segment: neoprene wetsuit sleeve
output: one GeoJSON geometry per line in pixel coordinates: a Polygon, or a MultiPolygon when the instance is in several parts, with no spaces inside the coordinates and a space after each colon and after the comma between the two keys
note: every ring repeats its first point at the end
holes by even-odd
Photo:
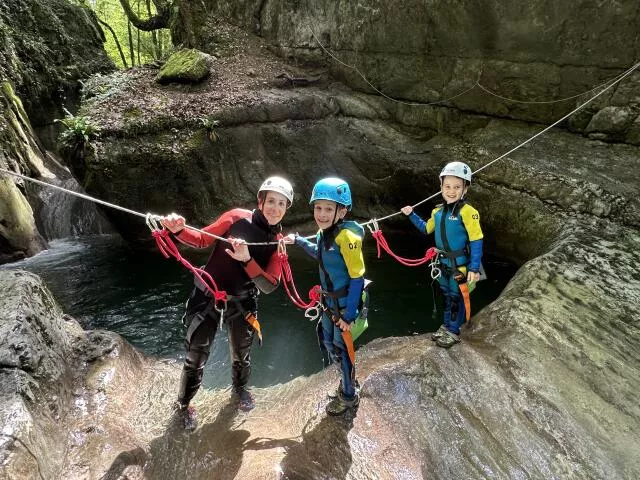
{"type": "Polygon", "coordinates": [[[472,272],[479,272],[482,256],[483,244],[483,240],[479,239],[470,242],[470,252],[469,259],[468,270],[472,272]]]}
{"type": "Polygon", "coordinates": [[[311,242],[305,238],[301,236],[296,236],[295,240],[295,244],[303,248],[305,252],[313,258],[317,260],[318,252],[318,248],[316,244],[311,242]]]}
{"type": "Polygon", "coordinates": [[[337,236],[335,241],[339,248],[350,278],[344,320],[348,323],[353,322],[357,315],[357,310],[364,285],[364,278],[365,268],[362,250],[362,238],[353,232],[347,229],[343,229],[337,236]]]}
{"type": "MultiPolygon", "coordinates": [[[[224,235],[229,229],[234,222],[241,218],[246,217],[246,210],[240,209],[234,209],[224,213],[213,223],[203,228],[203,231],[219,236],[224,235]]],[[[213,237],[187,227],[182,230],[178,233],[174,235],[176,239],[185,244],[197,248],[205,248],[213,245],[216,239],[213,237]]]]}
{"type": "Polygon", "coordinates": [[[409,218],[413,225],[422,233],[426,235],[428,233],[428,224],[418,215],[414,212],[412,212],[409,216],[409,218]]]}
{"type": "Polygon", "coordinates": [[[461,217],[470,242],[470,251],[468,269],[473,272],[479,272],[482,255],[483,240],[483,233],[480,224],[480,216],[477,210],[468,204],[465,204],[460,211],[461,217]]]}
{"type": "Polygon", "coordinates": [[[352,278],[349,284],[346,308],[344,319],[347,323],[352,323],[356,318],[364,284],[364,280],[363,276],[358,278],[352,278]]]}
{"type": "Polygon", "coordinates": [[[266,294],[268,294],[276,290],[279,285],[280,279],[280,267],[276,251],[272,256],[265,270],[261,269],[257,262],[252,258],[244,267],[246,272],[260,291],[266,294]]]}

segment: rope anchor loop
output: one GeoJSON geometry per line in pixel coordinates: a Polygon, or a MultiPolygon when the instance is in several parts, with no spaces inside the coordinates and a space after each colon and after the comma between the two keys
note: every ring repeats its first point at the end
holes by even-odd
{"type": "Polygon", "coordinates": [[[278,244],[277,248],[277,252],[282,255],[287,255],[287,250],[284,238],[279,238],[277,244],[278,244]]]}
{"type": "Polygon", "coordinates": [[[372,235],[379,230],[378,220],[376,218],[372,218],[368,224],[366,224],[366,225],[372,235]]]}
{"type": "Polygon", "coordinates": [[[227,292],[216,289],[213,293],[214,295],[214,307],[217,312],[220,313],[221,317],[223,316],[225,311],[227,308],[227,301],[228,299],[227,292]]]}

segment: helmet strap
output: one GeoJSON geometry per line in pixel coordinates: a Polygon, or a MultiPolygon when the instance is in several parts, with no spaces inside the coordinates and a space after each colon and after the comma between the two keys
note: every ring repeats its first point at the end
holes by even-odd
{"type": "Polygon", "coordinates": [[[336,225],[338,223],[343,220],[343,219],[346,214],[339,217],[339,211],[342,209],[347,209],[347,207],[342,204],[335,202],[336,203],[336,207],[333,220],[332,225],[336,225]]]}

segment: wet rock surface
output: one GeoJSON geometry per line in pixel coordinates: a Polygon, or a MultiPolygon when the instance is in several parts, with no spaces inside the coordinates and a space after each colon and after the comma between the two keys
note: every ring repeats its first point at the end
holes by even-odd
{"type": "MultiPolygon", "coordinates": [[[[53,443],[66,460],[62,465],[31,445],[46,478],[163,479],[183,478],[312,479],[528,478],[629,479],[640,475],[640,465],[635,446],[640,440],[640,412],[635,396],[640,387],[639,322],[634,306],[640,298],[640,281],[635,270],[640,243],[638,231],[604,221],[593,227],[572,226],[562,231],[545,253],[524,264],[497,301],[475,315],[463,334],[463,342],[450,350],[439,349],[427,336],[378,339],[359,349],[358,374],[362,387],[360,409],[341,418],[325,416],[326,392],[335,387],[338,378],[334,368],[280,385],[253,391],[258,405],[251,413],[239,412],[229,390],[200,391],[193,402],[198,413],[198,429],[185,433],[181,420],[171,412],[180,373],[177,365],[142,357],[116,336],[105,332],[81,332],[75,326],[65,339],[56,308],[46,307],[48,295],[31,275],[1,273],[2,284],[15,287],[3,297],[2,313],[21,304],[43,304],[38,315],[55,312],[41,329],[42,333],[57,328],[57,334],[47,334],[49,350],[60,349],[38,374],[39,388],[30,394],[3,380],[3,391],[35,416],[43,416],[50,422],[30,424],[41,444],[53,443]],[[79,373],[71,383],[53,421],[41,401],[53,387],[60,389],[60,372],[80,365],[79,373]]],[[[7,472],[34,473],[37,465],[16,441],[3,450],[7,472]]],[[[36,345],[45,341],[36,334],[24,342],[36,345]]],[[[17,425],[13,417],[3,425],[17,425]]],[[[4,402],[3,413],[14,403],[4,402]]]]}
{"type": "MultiPolygon", "coordinates": [[[[621,140],[635,128],[634,111],[607,110],[607,101],[567,126],[590,137],[553,130],[476,176],[469,200],[480,210],[488,249],[522,265],[499,299],[474,316],[460,343],[450,350],[439,349],[425,336],[376,340],[359,350],[358,371],[363,396],[357,414],[337,419],[325,416],[326,392],[338,383],[334,369],[255,392],[258,405],[250,414],[239,413],[228,391],[201,391],[195,400],[200,425],[192,434],[180,430],[172,411],[180,367],[141,356],[113,334],[73,330],[66,338],[59,326],[49,341],[48,328],[35,329],[28,342],[62,352],[49,361],[38,390],[27,386],[35,364],[23,361],[10,342],[3,357],[12,373],[2,384],[13,405],[37,419],[16,421],[9,410],[1,410],[16,432],[39,431],[37,445],[26,435],[3,432],[2,463],[16,479],[42,472],[45,478],[401,479],[506,478],[634,479],[640,476],[640,413],[637,400],[640,374],[640,278],[636,270],[640,259],[637,146],[600,142],[621,140]],[[63,399],[57,408],[49,407],[50,390],[63,399]],[[54,445],[55,458],[45,452],[44,445],[54,445]]],[[[259,42],[247,49],[231,43],[221,55],[215,77],[196,87],[155,85],[156,70],[146,67],[99,79],[101,86],[84,108],[105,130],[81,164],[79,178],[90,194],[143,211],[178,211],[198,226],[230,206],[254,204],[256,188],[265,174],[282,173],[293,178],[298,196],[288,220],[309,219],[304,200],[318,176],[339,173],[350,179],[355,193],[355,216],[369,219],[437,192],[437,173],[451,159],[468,161],[475,170],[538,132],[538,127],[487,115],[542,121],[558,118],[565,111],[554,106],[527,109],[498,102],[486,105],[473,95],[456,103],[457,108],[413,108],[332,83],[321,69],[311,74],[263,51],[259,42]],[[213,136],[201,119],[219,120],[213,136]],[[290,79],[312,77],[320,82],[304,83],[290,79]]],[[[386,14],[382,6],[337,2],[325,11],[343,18],[360,18],[340,35],[329,26],[347,24],[329,19],[321,37],[356,61],[353,40],[376,47],[357,49],[378,80],[403,97],[426,101],[443,98],[463,85],[452,80],[477,70],[478,55],[496,51],[491,38],[472,28],[470,58],[450,63],[460,50],[445,31],[435,37],[450,66],[441,76],[423,76],[438,86],[390,76],[405,61],[414,75],[443,64],[398,53],[414,35],[392,36],[383,42],[387,24],[407,17],[386,14]]],[[[511,75],[508,94],[532,93],[555,97],[592,87],[633,58],[635,43],[613,62],[607,37],[600,66],[573,66],[570,52],[562,65],[537,65],[538,58],[517,58],[517,48],[486,60],[496,86],[511,75]],[[548,82],[569,74],[579,82],[548,82]],[[556,90],[541,89],[540,78],[556,90]]],[[[303,22],[284,22],[278,2],[256,2],[259,25],[266,39],[279,44],[281,52],[301,52],[300,37],[310,48],[313,42],[303,22]]],[[[58,326],[60,313],[41,299],[51,298],[40,288],[14,287],[34,284],[1,274],[6,286],[0,300],[8,305],[4,318],[22,314],[21,305],[40,305],[38,314],[58,326]]],[[[574,46],[578,20],[603,13],[590,10],[574,17],[568,5],[558,10],[573,20],[560,24],[565,39],[574,46]]],[[[485,23],[506,21],[517,7],[495,6],[478,13],[485,23]]],[[[143,223],[113,214],[116,226],[132,238],[143,238],[143,223]]],[[[634,82],[607,98],[634,98],[634,82]]],[[[541,44],[564,45],[553,28],[541,44]]],[[[356,74],[332,69],[358,89],[356,74]]],[[[613,16],[634,21],[624,7],[613,16]]],[[[217,3],[237,17],[228,2],[217,3]]],[[[456,12],[470,21],[470,12],[456,12]]]]}
{"type": "MultiPolygon", "coordinates": [[[[63,0],[3,0],[0,6],[0,125],[0,167],[33,178],[78,190],[77,184],[69,173],[48,153],[32,127],[41,127],[52,135],[56,134],[52,119],[64,116],[62,106],[73,110],[79,101],[80,80],[93,73],[113,71],[114,67],[103,48],[104,37],[91,8],[63,0]]],[[[33,188],[22,180],[2,174],[0,178],[0,264],[36,254],[47,246],[45,241],[63,234],[107,230],[106,223],[99,219],[93,207],[83,206],[96,218],[90,220],[78,211],[77,204],[66,208],[57,208],[74,202],[61,200],[50,192],[41,194],[38,187],[33,188]],[[67,221],[58,228],[43,225],[40,214],[44,209],[44,215],[55,215],[60,223],[67,221]]]]}

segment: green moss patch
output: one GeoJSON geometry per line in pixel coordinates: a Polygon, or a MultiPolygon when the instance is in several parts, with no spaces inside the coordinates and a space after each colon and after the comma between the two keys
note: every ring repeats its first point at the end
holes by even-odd
{"type": "Polygon", "coordinates": [[[198,83],[205,79],[210,73],[207,58],[205,54],[195,49],[182,49],[172,55],[161,69],[156,79],[159,83],[164,84],[173,82],[186,83],[198,83]]]}

